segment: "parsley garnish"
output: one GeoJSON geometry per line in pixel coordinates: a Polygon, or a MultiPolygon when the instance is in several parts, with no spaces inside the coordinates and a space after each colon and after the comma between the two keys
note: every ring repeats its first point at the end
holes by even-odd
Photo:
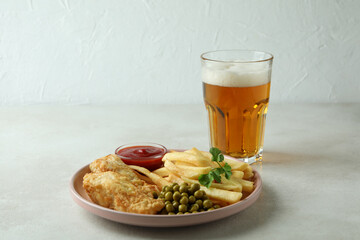
{"type": "Polygon", "coordinates": [[[204,174],[200,175],[198,179],[200,183],[208,188],[210,187],[214,179],[217,183],[221,183],[221,174],[225,174],[226,179],[230,179],[230,178],[232,174],[231,170],[231,166],[227,163],[223,166],[219,163],[224,161],[224,157],[220,150],[217,148],[212,147],[209,152],[213,155],[211,160],[215,162],[219,165],[219,168],[215,168],[211,170],[208,174],[204,174]]]}

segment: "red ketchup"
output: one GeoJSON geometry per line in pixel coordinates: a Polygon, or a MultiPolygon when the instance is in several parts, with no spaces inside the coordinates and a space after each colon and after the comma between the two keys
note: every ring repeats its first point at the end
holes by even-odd
{"type": "Polygon", "coordinates": [[[151,171],[159,168],[163,166],[162,157],[166,154],[167,150],[164,146],[158,144],[146,143],[141,143],[137,144],[129,144],[121,146],[115,150],[115,154],[117,154],[125,164],[130,165],[135,165],[140,166],[146,168],[151,171]]]}

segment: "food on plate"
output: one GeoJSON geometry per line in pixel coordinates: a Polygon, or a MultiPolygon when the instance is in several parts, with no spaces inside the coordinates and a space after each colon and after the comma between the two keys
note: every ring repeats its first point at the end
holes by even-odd
{"type": "Polygon", "coordinates": [[[223,165],[220,163],[224,161],[224,157],[220,150],[216,148],[212,148],[210,149],[211,157],[211,161],[216,162],[218,166],[217,168],[213,168],[207,173],[201,174],[198,178],[199,182],[203,185],[209,188],[215,179],[215,182],[220,183],[222,182],[222,174],[229,181],[232,174],[231,170],[231,166],[227,163],[223,165]]]}
{"type": "Polygon", "coordinates": [[[185,182],[181,184],[175,183],[167,186],[164,186],[159,196],[157,196],[165,202],[165,207],[162,209],[161,214],[176,215],[195,213],[212,210],[221,207],[218,205],[214,205],[204,191],[200,190],[200,184],[196,183],[190,185],[185,182]]]}
{"type": "Polygon", "coordinates": [[[184,151],[168,151],[164,147],[166,153],[160,159],[162,164],[155,170],[153,164],[149,171],[149,165],[143,163],[148,161],[146,154],[153,160],[155,155],[160,153],[155,149],[147,148],[143,145],[135,146],[125,145],[116,150],[116,154],[111,154],[93,161],[89,166],[91,173],[86,174],[83,179],[83,187],[93,202],[105,207],[119,211],[144,214],[161,214],[176,215],[194,213],[212,210],[235,203],[247,196],[255,189],[253,180],[254,174],[250,165],[224,156],[215,148],[211,148],[209,152],[200,151],[195,148],[184,151]],[[125,163],[125,159],[133,158],[133,160],[140,155],[145,159],[134,161],[140,164],[131,165],[132,161],[125,163]]]}
{"type": "Polygon", "coordinates": [[[160,189],[167,185],[169,185],[171,182],[157,175],[142,167],[131,165],[133,166],[128,166],[132,169],[136,170],[142,174],[146,175],[149,179],[150,180],[160,188],[160,189]]]}
{"type": "Polygon", "coordinates": [[[157,185],[149,184],[142,180],[116,155],[113,154],[96,160],[90,164],[91,173],[86,174],[83,179],[83,186],[89,196],[93,202],[105,207],[120,211],[127,212],[145,214],[155,214],[163,208],[165,204],[161,199],[155,199],[152,192],[159,192],[157,185]]]}
{"type": "Polygon", "coordinates": [[[173,151],[165,154],[163,158],[164,166],[152,172],[140,167],[132,168],[148,177],[149,183],[155,183],[160,189],[173,183],[182,184],[182,183],[195,184],[205,183],[206,187],[200,185],[200,189],[216,204],[222,206],[226,206],[237,202],[249,194],[254,190],[254,182],[251,180],[254,175],[251,166],[246,163],[222,156],[218,151],[214,150],[210,152],[199,151],[198,149],[194,148],[183,152],[173,151]],[[207,175],[206,180],[202,179],[203,175],[207,175]]]}
{"type": "Polygon", "coordinates": [[[92,162],[89,166],[91,172],[104,172],[111,171],[119,173],[124,176],[132,180],[137,179],[137,175],[117,156],[113,154],[111,154],[104,157],[98,159],[92,162]]]}
{"type": "Polygon", "coordinates": [[[115,154],[119,156],[122,160],[122,161],[128,165],[135,165],[139,166],[144,167],[151,171],[160,168],[162,165],[162,159],[167,151],[165,147],[159,144],[149,143],[140,143],[136,144],[129,144],[123,145],[116,149],[115,154]]]}

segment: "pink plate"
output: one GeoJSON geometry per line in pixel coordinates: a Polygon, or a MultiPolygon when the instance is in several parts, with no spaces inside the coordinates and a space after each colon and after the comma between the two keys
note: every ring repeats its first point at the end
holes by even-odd
{"type": "Polygon", "coordinates": [[[70,184],[70,192],[72,197],[76,203],[88,211],[94,214],[107,219],[117,222],[131,225],[151,227],[176,227],[193,225],[205,223],[217,220],[236,214],[250,206],[257,200],[261,192],[262,186],[262,181],[258,172],[254,170],[254,183],[255,189],[251,194],[242,200],[234,204],[221,208],[206,212],[203,212],[185,215],[151,215],[130,213],[117,211],[103,207],[92,202],[85,191],[82,185],[83,177],[85,174],[90,172],[89,165],[86,165],[75,173],[71,179],[70,184]]]}

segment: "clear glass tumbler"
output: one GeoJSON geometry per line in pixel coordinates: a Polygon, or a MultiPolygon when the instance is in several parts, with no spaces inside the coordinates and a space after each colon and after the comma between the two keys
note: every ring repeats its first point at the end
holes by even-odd
{"type": "Polygon", "coordinates": [[[268,108],[270,89],[271,75],[273,55],[265,52],[242,50],[222,50],[218,51],[207,52],[201,55],[202,69],[203,96],[209,119],[210,145],[219,149],[225,154],[239,159],[249,163],[262,160],[264,140],[265,121],[268,108]]]}

